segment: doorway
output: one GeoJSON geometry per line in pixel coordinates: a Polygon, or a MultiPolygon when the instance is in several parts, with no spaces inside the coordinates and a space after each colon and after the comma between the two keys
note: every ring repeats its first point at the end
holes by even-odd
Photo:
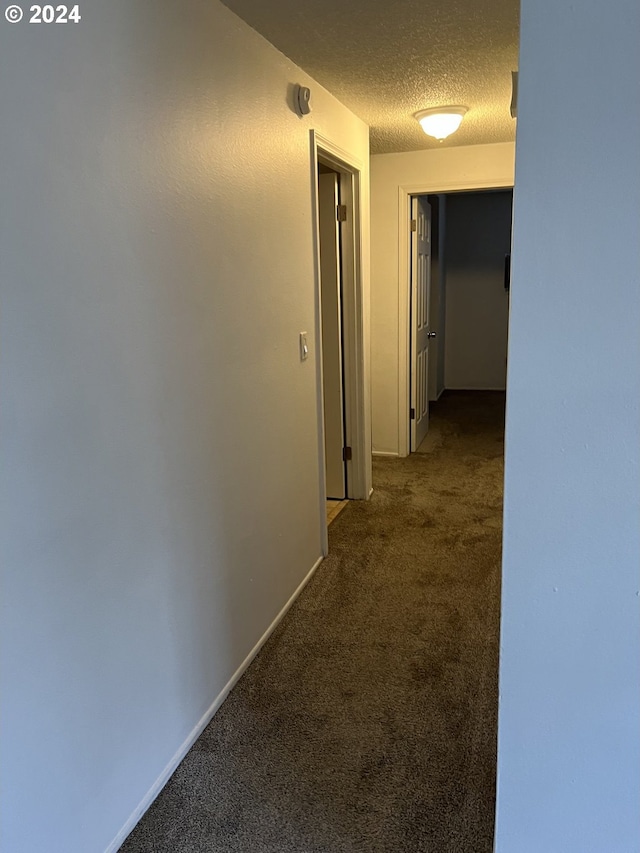
{"type": "Polygon", "coordinates": [[[367,391],[365,384],[367,357],[365,344],[364,305],[362,267],[361,177],[364,165],[312,130],[313,233],[316,252],[316,309],[318,432],[320,483],[320,514],[322,522],[323,554],[328,554],[327,517],[327,498],[357,500],[368,499],[371,493],[371,446],[367,391]]]}
{"type": "Polygon", "coordinates": [[[320,161],[318,167],[318,215],[320,262],[321,333],[322,353],[325,471],[326,495],[328,501],[344,501],[347,496],[347,459],[350,449],[346,442],[344,395],[342,282],[342,255],[341,222],[346,220],[347,212],[340,199],[340,178],[338,173],[320,161]]]}
{"type": "Polygon", "coordinates": [[[506,383],[507,342],[510,280],[509,272],[513,191],[510,187],[493,190],[408,195],[408,288],[409,318],[407,363],[408,387],[407,447],[411,453],[419,451],[429,428],[429,406],[437,403],[444,392],[464,392],[505,392],[506,383]]]}

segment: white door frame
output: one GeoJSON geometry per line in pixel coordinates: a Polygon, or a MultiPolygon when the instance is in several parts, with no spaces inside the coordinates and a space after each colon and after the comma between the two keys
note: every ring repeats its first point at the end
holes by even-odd
{"type": "Polygon", "coordinates": [[[411,320],[410,303],[410,200],[412,196],[423,195],[433,195],[457,192],[505,189],[513,189],[513,181],[506,181],[502,178],[477,181],[463,179],[453,182],[433,181],[398,186],[398,258],[399,262],[398,275],[399,289],[398,314],[398,450],[401,457],[408,456],[410,451],[410,391],[409,387],[411,352],[410,324],[411,320]]]}
{"type": "Polygon", "coordinates": [[[364,295],[362,273],[362,191],[361,182],[364,165],[356,158],[312,129],[311,143],[312,229],[314,244],[315,270],[315,338],[317,343],[316,374],[318,430],[318,449],[320,484],[319,504],[323,554],[328,554],[328,539],[326,519],[326,494],[322,360],[320,266],[317,177],[319,160],[339,174],[341,201],[347,208],[347,221],[342,228],[342,261],[343,363],[344,378],[345,444],[352,448],[352,458],[346,462],[347,494],[348,499],[366,499],[370,498],[371,462],[366,433],[365,400],[365,364],[364,295]]]}

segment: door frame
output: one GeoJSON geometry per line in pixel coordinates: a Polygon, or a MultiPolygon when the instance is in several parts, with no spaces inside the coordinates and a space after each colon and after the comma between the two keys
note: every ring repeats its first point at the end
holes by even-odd
{"type": "Polygon", "coordinates": [[[411,197],[419,195],[434,195],[458,192],[509,189],[514,189],[514,180],[505,181],[504,178],[477,180],[462,179],[451,183],[435,180],[398,186],[398,279],[400,290],[398,303],[398,454],[401,458],[410,454],[410,388],[411,340],[410,333],[411,313],[410,309],[411,287],[410,276],[411,272],[410,257],[411,252],[410,229],[410,215],[411,197]]]}
{"type": "Polygon", "coordinates": [[[319,505],[323,555],[328,554],[328,537],[326,519],[326,488],[324,434],[324,411],[322,361],[320,267],[320,253],[317,182],[318,162],[323,163],[339,174],[340,203],[347,206],[347,222],[341,229],[344,406],[345,416],[345,445],[352,447],[352,458],[346,461],[347,499],[369,499],[371,492],[371,463],[370,442],[367,438],[366,397],[365,303],[364,294],[362,247],[363,243],[362,224],[362,178],[364,163],[316,131],[311,130],[312,232],[313,236],[315,284],[316,391],[317,405],[319,480],[319,505]]]}

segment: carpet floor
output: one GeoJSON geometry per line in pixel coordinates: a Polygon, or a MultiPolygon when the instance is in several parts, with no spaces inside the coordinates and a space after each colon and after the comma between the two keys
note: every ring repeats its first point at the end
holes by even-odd
{"type": "Polygon", "coordinates": [[[127,853],[447,853],[491,853],[494,821],[504,400],[502,393],[450,393],[433,405],[430,431],[419,452],[406,459],[374,459],[374,494],[369,502],[351,502],[330,527],[330,555],[121,849],[127,853]]]}

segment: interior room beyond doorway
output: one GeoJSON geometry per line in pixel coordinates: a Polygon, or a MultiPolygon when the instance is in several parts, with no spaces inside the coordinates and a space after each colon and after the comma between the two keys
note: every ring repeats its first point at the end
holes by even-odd
{"type": "Polygon", "coordinates": [[[410,448],[414,453],[428,434],[428,407],[416,406],[425,395],[429,405],[439,400],[445,390],[504,392],[506,387],[511,229],[512,189],[423,195],[411,197],[409,286],[410,294],[410,346],[409,350],[410,448]],[[421,228],[415,214],[429,217],[430,243],[429,248],[421,249],[421,228]],[[414,344],[424,336],[421,326],[429,329],[428,349],[414,344]],[[428,280],[420,283],[426,250],[429,269],[428,280]],[[427,423],[418,431],[415,425],[426,413],[427,423]],[[419,307],[425,299],[428,307],[426,313],[419,307]],[[420,380],[426,384],[423,390],[417,387],[420,380]],[[426,296],[420,297],[420,288],[426,290],[426,296]],[[429,361],[425,376],[424,362],[429,361]]]}

